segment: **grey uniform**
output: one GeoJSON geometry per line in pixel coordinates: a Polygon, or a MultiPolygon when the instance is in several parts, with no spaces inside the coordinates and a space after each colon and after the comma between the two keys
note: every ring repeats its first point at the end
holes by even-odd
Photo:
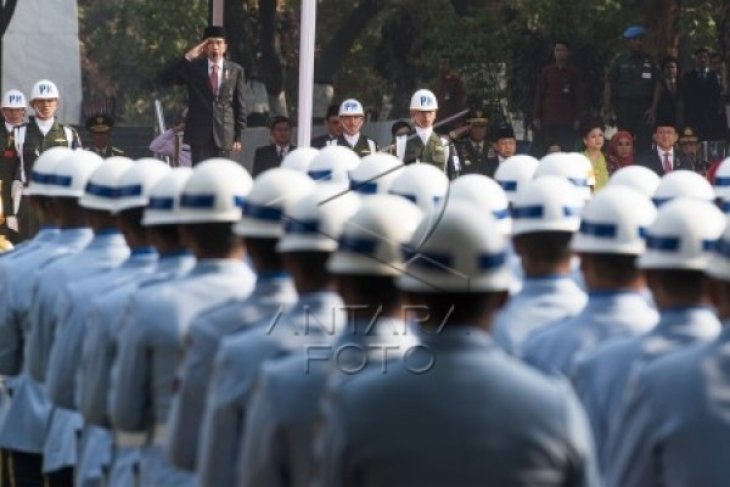
{"type": "Polygon", "coordinates": [[[245,301],[233,301],[221,307],[205,311],[193,320],[189,329],[187,347],[180,369],[178,393],[173,400],[173,405],[168,423],[169,429],[169,454],[173,463],[182,469],[194,472],[200,429],[208,386],[212,372],[213,362],[221,340],[226,336],[245,331],[260,322],[272,322],[297,301],[296,291],[290,277],[282,272],[273,274],[257,276],[256,285],[251,295],[245,301]]]}
{"type": "Polygon", "coordinates": [[[626,389],[631,376],[652,360],[693,343],[711,340],[719,333],[720,324],[712,311],[706,308],[691,307],[660,311],[660,319],[658,325],[648,333],[639,337],[620,339],[607,343],[586,359],[576,364],[574,386],[588,414],[595,440],[601,472],[605,474],[607,448],[617,413],[626,399],[626,389]]]}
{"type": "Polygon", "coordinates": [[[311,479],[313,458],[312,451],[315,424],[319,417],[319,405],[329,378],[329,384],[338,383],[365,368],[388,371],[406,357],[414,361],[418,340],[414,332],[406,328],[402,320],[382,318],[376,323],[354,323],[353,328],[347,327],[330,348],[295,353],[288,357],[266,363],[262,368],[255,393],[252,398],[246,420],[246,430],[239,472],[241,485],[292,486],[308,486],[311,479]]]}
{"type": "Polygon", "coordinates": [[[552,277],[532,278],[528,277],[523,280],[522,288],[517,294],[513,295],[508,303],[495,317],[492,332],[496,343],[506,351],[515,355],[521,355],[521,347],[528,335],[546,324],[570,317],[578,314],[587,302],[587,297],[570,276],[557,275],[552,277]]]}
{"type": "Polygon", "coordinates": [[[568,377],[572,375],[575,362],[586,356],[602,343],[610,339],[637,335],[646,333],[658,323],[658,312],[650,306],[644,295],[637,292],[623,291],[589,292],[589,301],[585,308],[576,316],[541,328],[528,337],[523,346],[522,358],[528,363],[547,373],[559,373],[568,377]]]}
{"type": "Polygon", "coordinates": [[[132,432],[154,432],[154,438],[143,454],[140,471],[142,485],[177,485],[192,483],[192,476],[173,467],[165,457],[163,448],[167,441],[166,422],[170,412],[177,363],[183,352],[189,326],[193,318],[203,310],[217,306],[232,298],[244,298],[250,294],[254,283],[254,277],[249,267],[242,263],[229,260],[205,259],[199,261],[190,273],[181,279],[164,283],[150,289],[140,288],[135,295],[123,324],[118,355],[115,361],[112,387],[113,393],[110,410],[112,422],[117,429],[132,432]]]}
{"type": "Polygon", "coordinates": [[[568,384],[558,379],[549,379],[509,357],[496,347],[487,332],[471,327],[447,328],[440,334],[424,334],[422,342],[436,357],[433,367],[418,375],[403,367],[395,367],[386,374],[373,369],[354,376],[331,391],[323,406],[324,414],[318,461],[321,484],[328,486],[392,486],[555,485],[588,486],[597,485],[594,452],[589,428],[583,411],[568,384]]]}
{"type": "Polygon", "coordinates": [[[651,485],[720,487],[728,485],[730,477],[730,463],[727,456],[727,446],[730,441],[730,409],[727,398],[730,387],[730,323],[725,322],[723,330],[717,340],[688,348],[658,359],[641,372],[617,428],[616,441],[609,446],[609,464],[607,485],[626,487],[651,485]]]}
{"type": "MultiPolygon", "coordinates": [[[[37,381],[42,383],[46,382],[49,359],[58,328],[63,319],[60,296],[67,285],[95,276],[115,268],[129,256],[129,249],[121,233],[116,230],[105,230],[95,234],[91,242],[79,252],[49,265],[36,281],[30,324],[31,328],[28,344],[28,360],[31,376],[37,381]]],[[[54,408],[51,413],[44,445],[44,472],[50,472],[75,465],[77,461],[77,449],[74,441],[81,426],[81,417],[67,410],[54,408]]]]}
{"type": "MultiPolygon", "coordinates": [[[[83,422],[80,414],[75,412],[78,408],[78,394],[79,390],[77,380],[79,376],[84,337],[87,333],[85,319],[92,301],[88,298],[96,293],[102,296],[125,284],[141,269],[151,269],[157,261],[157,253],[152,247],[132,248],[131,255],[117,268],[68,285],[59,299],[58,306],[59,319],[46,377],[46,388],[52,403],[67,414],[72,413],[79,423],[83,422]]],[[[103,448],[104,433],[88,425],[84,430],[81,443],[84,452],[88,452],[92,455],[81,455],[77,462],[76,480],[79,485],[96,485],[100,483],[102,475],[101,466],[108,463],[108,448],[103,448]]],[[[77,435],[73,435],[66,440],[72,444],[76,443],[77,435]]]]}
{"type": "Polygon", "coordinates": [[[245,428],[244,422],[248,404],[260,366],[267,360],[281,357],[304,348],[308,344],[319,345],[331,343],[339,323],[344,323],[343,305],[339,296],[332,292],[317,292],[301,295],[295,306],[272,326],[269,322],[264,326],[224,339],[220,346],[216,358],[205,411],[198,454],[198,475],[201,485],[236,485],[236,474],[245,428]]]}
{"type": "MultiPolygon", "coordinates": [[[[185,276],[195,266],[195,259],[192,254],[186,251],[161,254],[152,275],[141,276],[140,280],[131,282],[95,304],[87,317],[88,334],[85,339],[82,360],[89,365],[83,367],[84,373],[80,381],[81,395],[80,408],[87,422],[106,428],[110,427],[109,403],[115,395],[111,385],[117,381],[112,379],[113,367],[119,346],[119,339],[124,315],[136,290],[144,286],[146,292],[155,286],[185,276]]],[[[147,434],[129,433],[115,429],[112,448],[112,456],[107,485],[111,487],[125,487],[137,484],[137,474],[141,458],[141,450],[147,439],[147,434]]]]}
{"type": "MultiPolygon", "coordinates": [[[[1,325],[4,337],[9,334],[14,338],[0,341],[3,373],[20,374],[13,382],[13,396],[9,411],[0,431],[0,445],[4,448],[38,454],[42,453],[50,411],[50,405],[43,387],[30,376],[28,369],[28,337],[31,330],[30,317],[32,291],[39,276],[45,277],[46,267],[58,259],[80,251],[91,241],[94,234],[87,228],[61,230],[53,240],[13,262],[13,272],[27,277],[15,280],[13,286],[3,286],[5,311],[1,325]]],[[[0,279],[8,278],[1,275],[0,279]]]]}

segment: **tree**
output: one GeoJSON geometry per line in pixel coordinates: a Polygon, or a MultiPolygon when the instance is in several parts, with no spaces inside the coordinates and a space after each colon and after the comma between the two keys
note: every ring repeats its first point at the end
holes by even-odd
{"type": "MultiPolygon", "coordinates": [[[[3,43],[2,41],[15,11],[18,0],[5,0],[0,3],[0,72],[2,71],[3,55],[3,43]]],[[[1,82],[1,75],[0,80],[1,82]]]]}

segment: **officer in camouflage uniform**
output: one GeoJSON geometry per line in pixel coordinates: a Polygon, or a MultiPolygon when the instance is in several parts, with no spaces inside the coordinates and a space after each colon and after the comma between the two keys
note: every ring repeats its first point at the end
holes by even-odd
{"type": "Polygon", "coordinates": [[[416,162],[429,163],[443,171],[452,179],[459,175],[459,161],[455,151],[448,139],[442,139],[434,130],[433,126],[438,108],[438,104],[435,96],[430,90],[422,89],[415,92],[411,99],[410,112],[415,128],[415,135],[402,142],[396,141],[396,155],[407,165],[416,162]]]}
{"type": "Polygon", "coordinates": [[[492,178],[498,166],[498,161],[495,161],[494,152],[487,138],[488,130],[488,119],[485,112],[480,109],[473,109],[467,117],[467,124],[468,136],[458,142],[456,147],[458,155],[462,168],[462,174],[483,174],[492,178]]]}
{"type": "Polygon", "coordinates": [[[660,92],[660,74],[656,64],[652,57],[642,51],[642,39],[645,33],[645,28],[637,26],[628,27],[623,35],[628,44],[629,51],[619,56],[614,60],[609,69],[603,95],[603,111],[604,117],[609,118],[615,114],[618,130],[627,130],[635,136],[637,149],[637,153],[645,152],[650,148],[652,127],[660,92]]]}
{"type": "Polygon", "coordinates": [[[17,173],[18,167],[18,159],[15,147],[15,141],[13,133],[15,127],[22,124],[25,116],[27,103],[24,94],[17,90],[8,90],[2,97],[2,110],[4,122],[4,130],[0,130],[0,146],[2,150],[0,165],[0,179],[2,186],[0,190],[2,205],[2,222],[0,222],[0,234],[13,241],[17,240],[17,220],[13,218],[9,222],[4,218],[13,214],[13,208],[11,190],[13,181],[17,173]]]}
{"type": "Polygon", "coordinates": [[[347,99],[340,105],[339,112],[339,118],[342,130],[342,134],[336,139],[338,145],[351,148],[358,156],[363,157],[374,153],[378,151],[378,144],[372,139],[360,133],[364,122],[364,111],[360,102],[354,99],[347,99]]]}
{"type": "MultiPolygon", "coordinates": [[[[55,146],[64,146],[74,149],[81,146],[78,134],[73,128],[59,123],[55,116],[59,103],[59,92],[57,86],[50,80],[44,79],[35,83],[31,91],[30,104],[36,114],[28,122],[16,128],[14,132],[15,143],[19,164],[16,180],[21,182],[24,187],[29,183],[28,179],[32,172],[34,162],[43,151],[55,146]]],[[[26,203],[20,202],[20,206],[17,202],[13,205],[18,207],[19,239],[23,240],[34,235],[38,229],[38,223],[27,207],[26,203]]],[[[15,216],[15,211],[6,211],[8,216],[15,216]]],[[[18,194],[19,189],[14,189],[14,194],[18,194]]],[[[20,184],[15,183],[16,188],[20,188],[20,184]]]]}
{"type": "Polygon", "coordinates": [[[91,115],[86,121],[86,126],[90,133],[92,140],[92,145],[87,148],[104,158],[114,156],[124,156],[124,151],[111,145],[110,140],[111,132],[114,125],[114,121],[110,115],[102,113],[91,115]]]}

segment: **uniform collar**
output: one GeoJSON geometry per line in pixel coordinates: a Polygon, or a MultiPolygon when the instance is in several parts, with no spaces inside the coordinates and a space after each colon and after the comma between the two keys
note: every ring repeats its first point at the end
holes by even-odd
{"type": "Polygon", "coordinates": [[[249,268],[242,261],[235,259],[215,259],[211,258],[198,260],[190,275],[198,275],[216,273],[240,273],[249,268]]]}
{"type": "Polygon", "coordinates": [[[719,330],[720,325],[719,321],[711,308],[704,306],[694,306],[692,307],[679,307],[659,310],[659,322],[654,331],[659,333],[663,332],[685,334],[695,336],[715,336],[719,330]]]}
{"type": "Polygon", "coordinates": [[[88,227],[78,227],[76,228],[71,228],[61,229],[57,235],[56,243],[63,244],[86,243],[92,239],[94,235],[92,230],[88,227]]]}
{"type": "Polygon", "coordinates": [[[573,288],[578,289],[578,287],[569,275],[565,274],[553,274],[551,275],[536,277],[525,277],[523,280],[523,284],[521,293],[541,293],[552,290],[573,288]]]}
{"type": "Polygon", "coordinates": [[[419,337],[424,346],[432,348],[439,348],[444,349],[473,347],[489,349],[495,348],[493,340],[489,333],[479,328],[469,325],[445,325],[441,330],[427,330],[421,329],[419,332],[419,337]]]}
{"type": "MultiPolygon", "coordinates": [[[[394,343],[399,342],[415,344],[420,341],[418,332],[412,327],[408,326],[404,320],[392,317],[385,316],[372,320],[368,320],[358,319],[351,321],[347,319],[337,339],[337,344],[342,345],[347,344],[364,345],[375,342],[381,342],[394,343]]],[[[399,351],[403,353],[404,349],[399,351]]]]}

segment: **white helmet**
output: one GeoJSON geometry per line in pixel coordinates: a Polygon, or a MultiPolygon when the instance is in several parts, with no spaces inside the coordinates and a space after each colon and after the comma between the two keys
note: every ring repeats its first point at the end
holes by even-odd
{"type": "Polygon", "coordinates": [[[328,146],[321,149],[317,155],[311,160],[308,171],[308,174],[315,182],[333,184],[347,188],[349,187],[349,172],[355,169],[360,164],[360,159],[355,152],[348,148],[341,146],[328,146]]]}
{"type": "Polygon", "coordinates": [[[25,109],[27,105],[26,99],[23,93],[18,90],[12,89],[7,91],[3,94],[2,101],[2,108],[7,108],[16,109],[20,108],[25,109]]]}
{"type": "MultiPolygon", "coordinates": [[[[408,259],[406,273],[398,278],[398,287],[406,291],[432,293],[470,293],[508,290],[512,284],[512,274],[508,263],[507,242],[497,229],[496,221],[487,214],[480,218],[474,218],[474,207],[463,201],[450,200],[432,234],[421,246],[414,249],[408,259]]],[[[427,230],[419,227],[417,234],[427,230]]],[[[424,220],[420,226],[428,224],[424,220]]],[[[418,241],[412,243],[418,245],[418,241]]]]}
{"type": "Polygon", "coordinates": [[[358,100],[354,99],[347,99],[342,102],[339,108],[338,116],[364,116],[364,112],[363,108],[361,104],[358,100]]]}
{"type": "Polygon", "coordinates": [[[58,89],[55,83],[47,79],[43,79],[36,82],[33,86],[31,92],[30,98],[31,102],[38,99],[56,99],[60,98],[58,89]]]}
{"type": "Polygon", "coordinates": [[[609,178],[608,186],[619,185],[631,187],[649,198],[653,196],[660,182],[660,177],[653,171],[647,167],[636,165],[632,165],[621,168],[617,171],[609,178]]]}
{"type": "Polygon", "coordinates": [[[730,203],[730,157],[728,157],[719,165],[715,174],[713,186],[714,186],[715,195],[723,201],[723,210],[726,213],[730,212],[730,206],[726,205],[726,203],[730,203]],[[726,209],[725,206],[729,206],[726,209]]]}
{"type": "Polygon", "coordinates": [[[128,169],[123,173],[119,181],[118,186],[117,197],[114,211],[119,212],[133,208],[144,207],[148,205],[149,201],[149,195],[153,187],[164,177],[169,173],[171,167],[157,159],[151,158],[143,158],[138,160],[128,169]]]}
{"type": "Polygon", "coordinates": [[[513,235],[547,231],[554,232],[576,232],[580,225],[580,218],[583,202],[576,188],[563,177],[557,176],[543,176],[528,183],[520,188],[513,203],[512,210],[513,227],[512,231],[513,235]]]}
{"type": "Polygon", "coordinates": [[[730,281],[730,221],[726,218],[725,230],[722,236],[717,243],[714,251],[709,261],[706,272],[709,275],[714,278],[725,281],[730,281]]]}
{"type": "Polygon", "coordinates": [[[388,193],[403,197],[414,203],[426,213],[430,212],[435,208],[441,208],[449,189],[449,181],[444,173],[431,164],[419,163],[414,163],[403,168],[392,183],[388,193]]]}
{"type": "Polygon", "coordinates": [[[180,203],[179,222],[187,224],[237,222],[241,217],[246,198],[253,185],[253,180],[247,171],[239,164],[228,159],[218,158],[213,158],[202,162],[195,167],[180,197],[180,203]]]}
{"type": "Polygon", "coordinates": [[[685,197],[707,201],[714,201],[715,195],[713,188],[706,178],[690,170],[675,170],[662,177],[652,198],[654,203],[658,206],[663,204],[672,199],[679,197],[685,197]]]}
{"type": "Polygon", "coordinates": [[[355,193],[349,192],[337,195],[336,199],[330,199],[338,192],[336,188],[330,185],[319,185],[309,193],[287,207],[284,219],[284,233],[277,246],[277,251],[285,253],[306,251],[329,252],[335,252],[345,224],[355,213],[359,209],[361,200],[355,193]]]}
{"type": "Polygon", "coordinates": [[[393,182],[401,172],[403,165],[401,161],[392,155],[384,153],[376,153],[363,157],[359,165],[350,174],[351,179],[350,184],[350,188],[356,192],[365,195],[380,193],[387,193],[393,182]]]}
{"type": "Polygon", "coordinates": [[[725,215],[711,203],[695,199],[680,197],[666,203],[659,208],[655,222],[649,227],[646,243],[646,250],[639,260],[639,267],[645,269],[672,269],[705,271],[709,258],[725,227],[725,215]]]}
{"type": "Polygon", "coordinates": [[[91,175],[87,183],[84,194],[79,200],[79,205],[85,208],[112,212],[116,209],[117,196],[119,191],[121,176],[135,164],[130,158],[118,156],[114,156],[106,159],[101,164],[91,175]]]}
{"type": "Polygon", "coordinates": [[[526,155],[515,155],[508,158],[499,165],[495,173],[494,178],[500,185],[506,194],[509,201],[512,202],[520,187],[533,178],[538,166],[538,160],[532,156],[526,155]]]}
{"type": "Polygon", "coordinates": [[[285,210],[292,204],[303,196],[312,191],[316,185],[307,175],[291,169],[279,168],[273,168],[259,175],[255,180],[243,208],[243,218],[233,226],[233,230],[237,235],[256,238],[279,238],[282,234],[282,218],[285,210]]]}
{"type": "Polygon", "coordinates": [[[55,169],[62,159],[73,153],[72,150],[66,147],[52,147],[42,153],[34,163],[29,185],[23,191],[24,195],[31,195],[49,196],[54,183],[54,173],[55,169]]]}
{"type": "Polygon", "coordinates": [[[316,157],[320,150],[309,147],[299,147],[287,153],[287,154],[282,161],[280,167],[296,170],[306,174],[312,160],[316,157]]]}
{"type": "Polygon", "coordinates": [[[417,111],[435,111],[439,108],[437,99],[433,92],[427,89],[420,89],[412,95],[410,106],[410,110],[417,111]]]}
{"type": "Polygon", "coordinates": [[[167,173],[158,183],[153,186],[149,194],[149,203],[145,209],[142,224],[147,226],[156,225],[171,225],[179,223],[180,201],[180,197],[187,182],[192,175],[193,169],[186,167],[176,167],[167,173]]]}
{"type": "Polygon", "coordinates": [[[49,196],[78,198],[84,195],[85,189],[90,176],[102,163],[103,159],[94,152],[79,149],[71,151],[69,154],[60,160],[54,171],[54,176],[52,186],[48,189],[49,196]]]}
{"type": "Polygon", "coordinates": [[[592,166],[586,157],[579,154],[558,152],[546,155],[540,161],[535,173],[534,178],[538,178],[548,175],[552,175],[564,177],[579,190],[579,194],[585,201],[591,198],[590,179],[592,172],[592,166]]]}
{"type": "Polygon", "coordinates": [[[383,276],[397,276],[402,272],[405,264],[402,246],[410,241],[421,219],[422,213],[418,207],[406,200],[390,195],[374,195],[363,200],[360,209],[347,221],[337,250],[328,263],[328,270],[335,274],[376,275],[383,276]]]}
{"type": "Polygon", "coordinates": [[[580,227],[572,242],[572,249],[576,252],[639,255],[645,251],[645,238],[648,228],[656,217],[656,208],[648,198],[630,187],[615,185],[600,190],[587,204],[583,212],[580,227]]]}
{"type": "Polygon", "coordinates": [[[451,182],[449,193],[449,204],[455,200],[464,200],[474,205],[480,215],[486,212],[492,215],[496,221],[497,227],[502,235],[510,235],[512,224],[509,211],[509,202],[506,195],[501,186],[489,177],[478,174],[468,174],[457,178],[451,182]]]}

